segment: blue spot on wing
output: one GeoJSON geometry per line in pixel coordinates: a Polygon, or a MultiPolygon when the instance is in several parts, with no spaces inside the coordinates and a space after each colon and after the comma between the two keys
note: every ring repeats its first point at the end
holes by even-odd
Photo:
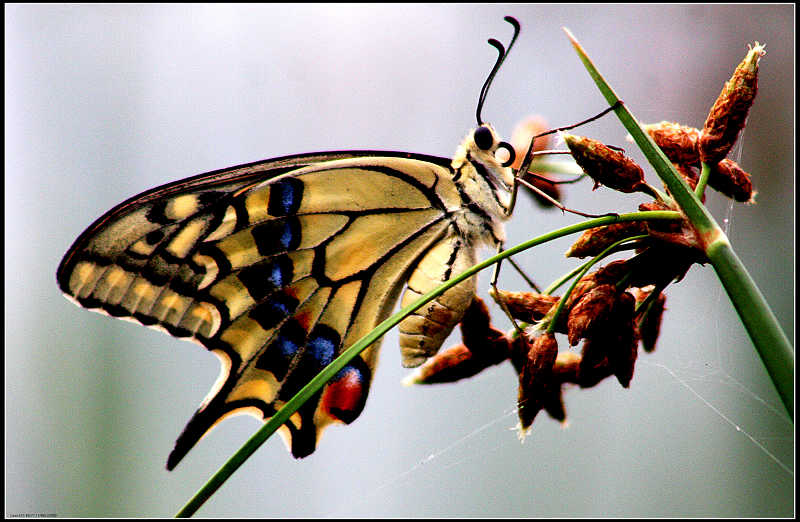
{"type": "Polygon", "coordinates": [[[269,256],[295,250],[300,243],[302,235],[300,223],[296,217],[287,217],[287,218],[271,220],[260,224],[253,227],[252,234],[257,246],[259,254],[263,256],[269,256]]]}
{"type": "Polygon", "coordinates": [[[299,303],[296,297],[289,295],[284,292],[280,292],[271,296],[269,299],[259,304],[249,312],[250,318],[256,321],[265,330],[269,330],[274,328],[280,324],[283,320],[293,314],[299,303]]]}
{"type": "Polygon", "coordinates": [[[278,334],[274,340],[260,357],[256,363],[256,368],[272,372],[277,380],[281,381],[285,379],[289,370],[290,364],[295,355],[301,347],[305,344],[306,338],[306,332],[298,322],[294,320],[288,320],[280,329],[278,334]]]}
{"type": "Polygon", "coordinates": [[[336,351],[341,343],[341,338],[337,331],[326,325],[320,324],[312,332],[308,345],[308,354],[320,369],[333,361],[336,355],[336,351]]]}
{"type": "Polygon", "coordinates": [[[302,200],[304,187],[302,181],[296,178],[288,177],[276,181],[270,185],[270,191],[268,205],[268,213],[273,216],[286,216],[296,214],[302,200]]]}
{"type": "Polygon", "coordinates": [[[239,279],[256,302],[261,301],[267,297],[273,292],[288,285],[292,282],[294,271],[294,267],[292,261],[285,255],[281,255],[271,259],[267,262],[253,265],[243,268],[238,275],[239,279]]]}

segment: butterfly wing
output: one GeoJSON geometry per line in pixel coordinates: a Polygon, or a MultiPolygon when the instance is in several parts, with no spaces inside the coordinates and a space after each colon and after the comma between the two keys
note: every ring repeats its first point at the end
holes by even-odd
{"type": "MultiPolygon", "coordinates": [[[[413,154],[360,151],[292,156],[217,171],[159,187],[124,202],[100,218],[79,237],[62,260],[57,276],[62,291],[81,306],[138,322],[202,344],[222,359],[220,378],[179,437],[166,465],[171,470],[201,437],[226,416],[244,411],[266,420],[328,363],[389,315],[411,267],[435,244],[449,235],[450,215],[460,204],[447,159],[413,154]]],[[[322,429],[333,421],[352,422],[363,409],[377,356],[377,342],[337,374],[316,397],[306,403],[280,430],[296,458],[313,452],[322,429]]]]}

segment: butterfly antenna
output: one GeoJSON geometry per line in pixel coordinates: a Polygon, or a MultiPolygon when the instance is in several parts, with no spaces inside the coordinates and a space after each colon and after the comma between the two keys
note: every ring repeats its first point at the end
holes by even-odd
{"type": "Polygon", "coordinates": [[[490,86],[495,76],[503,62],[508,55],[516,40],[520,31],[520,23],[513,17],[507,16],[503,18],[514,27],[514,34],[509,44],[507,49],[496,39],[489,39],[488,43],[497,49],[499,54],[495,64],[488,76],[481,90],[476,111],[476,116],[478,125],[482,125],[483,121],[481,117],[481,113],[484,102],[490,86]]]}

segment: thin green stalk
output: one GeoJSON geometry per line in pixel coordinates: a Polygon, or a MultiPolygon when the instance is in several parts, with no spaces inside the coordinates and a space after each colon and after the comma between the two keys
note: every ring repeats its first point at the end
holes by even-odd
{"type": "Polygon", "coordinates": [[[593,64],[584,50],[571,33],[565,29],[582,62],[609,104],[616,107],[615,112],[620,120],[668,188],[674,199],[694,228],[701,248],[714,268],[722,284],[732,301],[783,402],[789,416],[793,421],[794,403],[794,351],[786,335],[780,327],[768,304],[743,265],[733,251],[725,234],[695,194],[677,173],[671,163],[623,104],[593,64]]]}
{"type": "Polygon", "coordinates": [[[703,196],[704,192],[710,176],[710,166],[706,163],[702,161],[701,168],[701,173],[694,191],[695,196],[700,200],[703,196]]]}
{"type": "Polygon", "coordinates": [[[423,305],[469,277],[507,257],[546,242],[587,229],[615,223],[643,220],[673,220],[680,219],[680,215],[672,211],[649,211],[624,214],[616,216],[604,216],[568,226],[527,241],[502,252],[476,265],[423,296],[412,304],[404,308],[378,325],[375,329],[348,348],[318,374],[293,397],[228,460],[175,516],[179,518],[192,516],[259,447],[281,426],[311,397],[316,393],[340,370],[359,353],[376,341],[404,318],[423,305]]]}
{"type": "Polygon", "coordinates": [[[617,247],[625,243],[649,237],[646,234],[622,239],[608,246],[601,252],[585,263],[581,266],[569,288],[565,291],[554,310],[552,317],[548,312],[547,323],[547,333],[555,333],[555,327],[558,322],[558,318],[569,300],[570,296],[581,279],[589,270],[593,266],[609,255],[613,254],[617,247]]]}

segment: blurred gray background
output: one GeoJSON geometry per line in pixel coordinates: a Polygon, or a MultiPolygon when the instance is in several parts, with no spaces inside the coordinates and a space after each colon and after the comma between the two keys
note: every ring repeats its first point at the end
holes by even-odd
{"type": "MultiPolygon", "coordinates": [[[[5,5],[5,138],[6,514],[42,513],[63,516],[171,516],[261,424],[248,416],[226,420],[194,449],[173,473],[164,470],[166,454],[218,375],[218,359],[193,344],[77,308],[61,297],[54,276],[60,258],[83,229],[113,205],[148,188],[201,172],[292,153],[351,148],[402,150],[449,157],[472,125],[477,94],[496,56],[486,38],[508,41],[512,30],[501,18],[511,13],[523,23],[521,38],[491,89],[483,114],[505,137],[526,114],[541,113],[555,126],[579,121],[605,106],[560,29],[570,27],[635,115],[645,123],[666,119],[700,127],[721,88],[754,39],[766,43],[757,98],[737,157],[759,190],[757,206],[734,206],[712,191],[707,202],[720,223],[727,220],[731,242],[767,298],[790,339],[794,340],[794,14],[793,5],[569,6],[505,5],[323,5],[5,5]]],[[[682,283],[669,288],[663,332],[655,354],[642,354],[629,391],[610,379],[591,390],[569,389],[565,395],[569,426],[565,429],[541,413],[524,445],[515,436],[516,376],[508,363],[451,386],[404,388],[395,333],[388,334],[367,408],[353,426],[329,428],[314,456],[295,462],[277,439],[268,441],[199,513],[205,516],[345,517],[358,516],[791,516],[794,512],[794,429],[711,267],[694,267],[682,283]]],[[[522,200],[508,229],[510,245],[578,220],[522,200]]],[[[562,257],[570,239],[523,253],[516,259],[539,281],[546,284],[576,265],[562,257]]],[[[570,187],[565,203],[586,211],[633,210],[642,199],[584,185],[570,187]]],[[[633,150],[615,117],[608,117],[578,132],[633,150]]],[[[523,289],[521,278],[506,268],[500,281],[503,288],[523,289]]],[[[499,310],[492,310],[497,325],[509,327],[499,310]]],[[[488,273],[479,282],[484,297],[488,273]]]]}

